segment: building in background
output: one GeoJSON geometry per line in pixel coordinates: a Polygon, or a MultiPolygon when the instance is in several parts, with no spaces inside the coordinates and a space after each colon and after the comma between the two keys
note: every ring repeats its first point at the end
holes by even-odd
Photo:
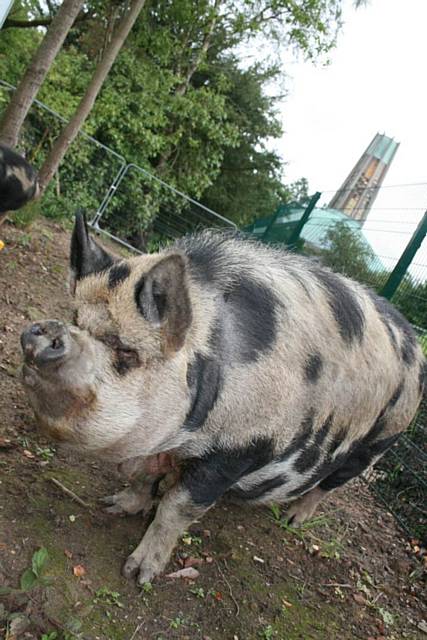
{"type": "Polygon", "coordinates": [[[372,141],[340,188],[329,203],[328,208],[340,211],[349,217],[358,221],[363,225],[367,217],[398,148],[400,143],[382,134],[376,134],[372,141]]]}

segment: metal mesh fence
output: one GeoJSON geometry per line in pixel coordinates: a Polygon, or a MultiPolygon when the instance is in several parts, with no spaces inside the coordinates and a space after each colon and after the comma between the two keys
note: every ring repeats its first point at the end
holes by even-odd
{"type": "MultiPolygon", "coordinates": [[[[97,232],[107,235],[136,252],[152,251],[182,235],[206,228],[237,228],[234,223],[203,205],[145,169],[130,162],[122,156],[81,130],[68,151],[64,162],[56,173],[43,198],[43,214],[52,218],[72,217],[78,208],[88,211],[91,225],[97,232]]],[[[35,100],[25,121],[20,138],[20,147],[27,152],[26,157],[35,167],[40,167],[51,147],[67,120],[40,100],[35,100]]],[[[16,87],[0,79],[0,114],[7,104],[11,93],[16,87]]]]}
{"type": "Polygon", "coordinates": [[[126,166],[110,189],[92,221],[92,225],[100,231],[139,251],[150,252],[187,233],[199,231],[206,228],[237,228],[234,223],[196,201],[143,168],[131,163],[126,166]]]}

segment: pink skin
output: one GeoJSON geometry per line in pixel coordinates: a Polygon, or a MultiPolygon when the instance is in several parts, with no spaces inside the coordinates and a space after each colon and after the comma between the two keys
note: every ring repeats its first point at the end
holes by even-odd
{"type": "Polygon", "coordinates": [[[163,475],[177,470],[178,468],[176,461],[172,455],[167,453],[161,453],[146,457],[144,461],[144,472],[151,475],[163,475]]]}

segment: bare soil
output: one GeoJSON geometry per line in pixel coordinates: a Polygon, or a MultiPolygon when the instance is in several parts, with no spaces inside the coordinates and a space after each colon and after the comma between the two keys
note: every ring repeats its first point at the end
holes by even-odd
{"type": "Polygon", "coordinates": [[[70,318],[70,302],[66,286],[69,233],[58,225],[39,221],[25,231],[6,224],[0,234],[6,245],[0,253],[0,637],[52,640],[79,638],[86,640],[186,639],[265,640],[340,640],[427,639],[427,610],[423,585],[423,564],[416,541],[405,540],[390,514],[375,502],[366,485],[359,480],[331,496],[314,521],[300,531],[284,528],[279,514],[268,509],[250,510],[222,504],[215,507],[181,539],[167,569],[167,574],[193,562],[200,575],[193,581],[161,577],[143,590],[120,576],[121,565],[146,528],[147,520],[139,516],[120,518],[104,514],[97,498],[114,492],[121,483],[114,469],[76,454],[65,453],[39,436],[19,380],[20,351],[19,335],[25,325],[39,318],[70,318]],[[44,546],[49,558],[31,588],[22,589],[22,575],[31,566],[33,553],[44,546]],[[79,505],[52,482],[53,477],[80,497],[88,506],[79,505]]]}

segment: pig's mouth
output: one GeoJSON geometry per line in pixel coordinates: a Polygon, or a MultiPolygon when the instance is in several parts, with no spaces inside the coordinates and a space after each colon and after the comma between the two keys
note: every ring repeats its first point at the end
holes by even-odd
{"type": "Polygon", "coordinates": [[[26,328],[21,335],[21,345],[23,352],[26,366],[41,368],[50,365],[57,365],[63,362],[71,352],[72,344],[72,338],[68,329],[65,324],[56,320],[45,320],[47,321],[37,322],[26,328]]]}

